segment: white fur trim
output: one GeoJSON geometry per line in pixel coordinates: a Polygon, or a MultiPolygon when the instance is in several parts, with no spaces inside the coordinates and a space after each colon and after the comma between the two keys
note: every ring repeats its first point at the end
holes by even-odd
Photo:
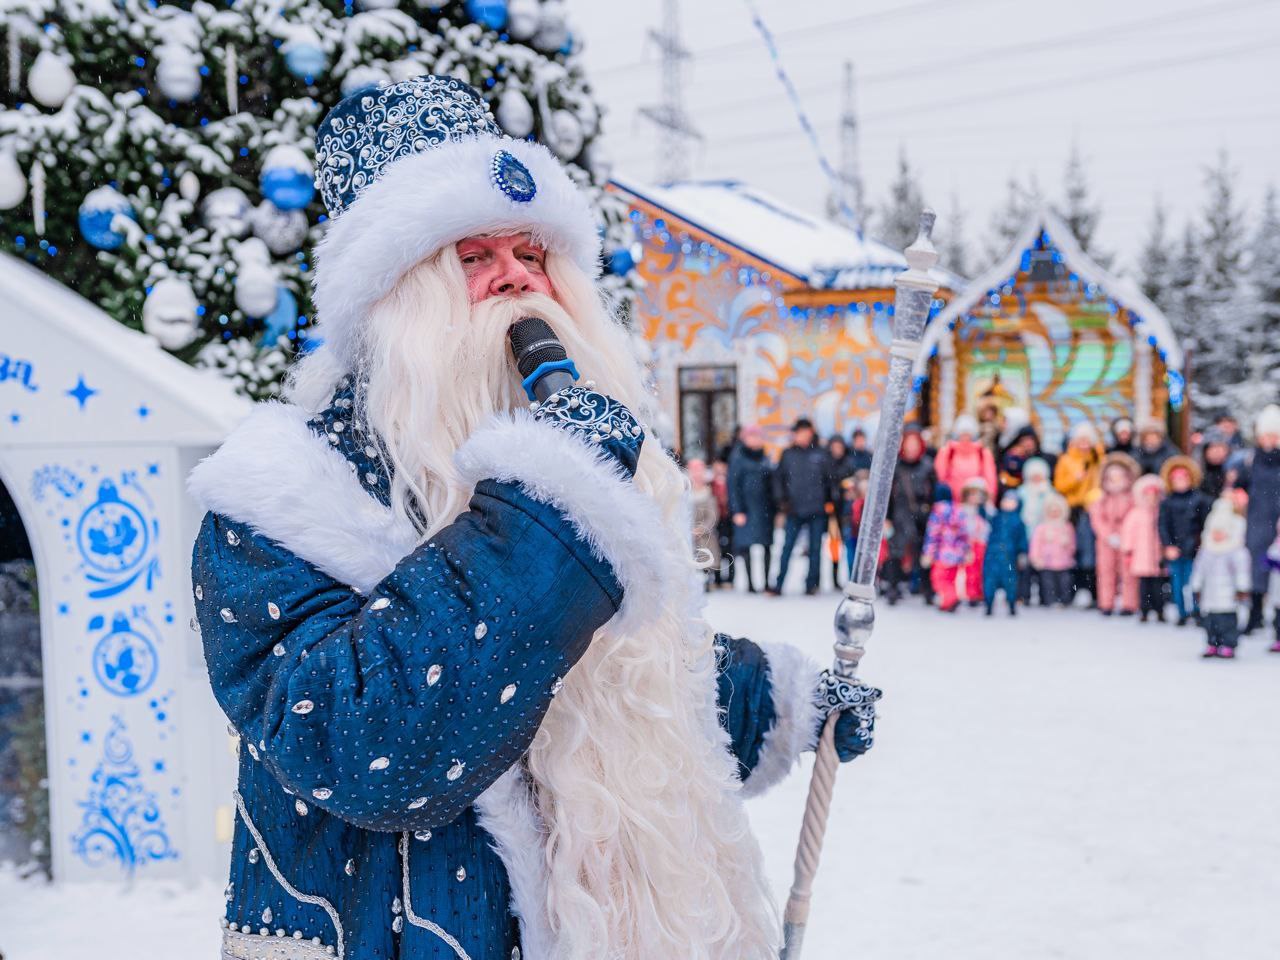
{"type": "Polygon", "coordinates": [[[191,495],[207,509],[248,525],[257,533],[278,543],[332,577],[365,592],[384,579],[413,548],[418,538],[411,524],[399,521],[363,488],[348,460],[313,433],[302,408],[274,402],[259,405],[245,422],[230,435],[219,450],[196,466],[187,480],[191,495]]]}
{"type": "Polygon", "coordinates": [[[787,644],[760,644],[766,658],[775,717],[774,725],[765,735],[757,764],[743,786],[743,795],[748,798],[759,795],[785,778],[798,760],[802,751],[814,749],[818,736],[821,714],[814,696],[820,671],[816,663],[795,647],[787,644]]]}
{"type": "Polygon", "coordinates": [[[546,913],[547,888],[546,835],[521,767],[516,764],[475,800],[478,824],[494,838],[493,848],[506,868],[511,887],[511,909],[521,924],[521,954],[524,960],[553,960],[554,937],[546,913]]]}
{"type": "Polygon", "coordinates": [[[519,483],[528,496],[561,509],[594,556],[608,563],[625,592],[622,607],[612,622],[615,629],[626,634],[643,630],[652,612],[665,608],[674,557],[658,505],[635,489],[616,462],[565,429],[536,420],[523,410],[496,417],[491,425],[475,433],[458,451],[454,459],[464,479],[472,483],[487,479],[519,483]]]}
{"type": "Polygon", "coordinates": [[[332,222],[316,250],[314,298],[319,334],[342,361],[349,361],[352,336],[372,306],[390,291],[407,270],[451,243],[479,234],[529,232],[545,246],[570,256],[589,277],[600,272],[600,243],[596,219],[584,195],[545,146],[527,141],[484,136],[431,148],[396,161],[332,222]],[[491,180],[491,160],[502,149],[513,155],[529,170],[536,184],[536,196],[526,204],[510,200],[491,180]]]}

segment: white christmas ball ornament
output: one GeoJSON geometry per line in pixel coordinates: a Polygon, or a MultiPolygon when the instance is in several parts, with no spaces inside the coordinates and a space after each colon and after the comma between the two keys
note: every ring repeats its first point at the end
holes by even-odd
{"type": "Polygon", "coordinates": [[[180,197],[190,203],[194,203],[199,196],[200,192],[200,182],[198,177],[193,171],[189,170],[182,174],[178,181],[178,190],[180,197]]]}
{"type": "Polygon", "coordinates": [[[585,141],[582,125],[573,113],[564,109],[559,109],[552,112],[551,123],[552,129],[547,139],[554,153],[563,160],[572,160],[581,153],[585,141]]]}
{"type": "Polygon", "coordinates": [[[27,180],[13,153],[6,149],[0,149],[0,210],[8,210],[18,206],[25,198],[27,190],[27,180]]]}
{"type": "Polygon", "coordinates": [[[247,315],[254,318],[266,317],[275,308],[278,297],[278,280],[270,265],[269,251],[264,242],[257,238],[250,238],[239,245],[235,255],[237,266],[234,295],[235,304],[247,315]]]}
{"type": "Polygon", "coordinates": [[[514,39],[518,41],[524,41],[534,36],[541,24],[541,12],[538,0],[510,0],[508,7],[507,33],[514,39]]]}
{"type": "Polygon", "coordinates": [[[44,107],[55,108],[60,107],[71,93],[75,85],[75,78],[68,63],[56,53],[46,50],[38,55],[28,75],[27,86],[32,98],[44,107]]]}
{"type": "Polygon", "coordinates": [[[553,53],[562,49],[569,39],[568,17],[563,0],[547,0],[542,6],[540,24],[532,42],[536,48],[548,53],[553,53]]]}
{"type": "Polygon", "coordinates": [[[495,114],[498,123],[509,136],[516,139],[522,139],[532,133],[534,128],[534,111],[527,98],[517,89],[510,87],[501,95],[495,114]]]}
{"type": "Polygon", "coordinates": [[[379,67],[364,64],[355,66],[345,74],[341,82],[340,87],[342,94],[346,96],[358,89],[368,86],[382,86],[391,83],[391,75],[385,70],[379,67]]]}
{"type": "Polygon", "coordinates": [[[302,246],[306,239],[309,225],[306,215],[302,210],[282,210],[268,200],[264,200],[254,211],[252,215],[253,234],[262,240],[273,255],[279,257],[294,253],[302,246]]]}
{"type": "Polygon", "coordinates": [[[166,44],[156,50],[157,62],[155,77],[158,88],[165,97],[180,103],[185,103],[194,99],[200,93],[202,81],[196,56],[186,47],[176,44],[166,44]]]}
{"type": "Polygon", "coordinates": [[[249,217],[252,208],[247,196],[237,187],[223,187],[208,194],[202,204],[201,209],[205,224],[212,230],[219,230],[235,238],[244,237],[250,229],[249,217]]]}
{"type": "Polygon", "coordinates": [[[156,338],[162,347],[168,350],[179,350],[193,342],[198,336],[198,305],[190,284],[182,277],[170,276],[162,279],[153,286],[144,303],[142,314],[142,324],[144,332],[156,338]]]}

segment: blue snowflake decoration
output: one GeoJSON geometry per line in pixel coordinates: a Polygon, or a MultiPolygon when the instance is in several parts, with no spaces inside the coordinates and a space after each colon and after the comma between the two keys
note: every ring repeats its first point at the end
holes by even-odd
{"type": "Polygon", "coordinates": [[[536,183],[529,169],[509,152],[502,150],[494,155],[491,167],[491,175],[494,185],[513,202],[524,203],[532,201],[536,195],[537,189],[536,183]]]}

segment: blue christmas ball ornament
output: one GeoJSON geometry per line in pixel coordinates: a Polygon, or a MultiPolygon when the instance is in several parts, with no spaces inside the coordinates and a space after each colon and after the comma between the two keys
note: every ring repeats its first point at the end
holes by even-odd
{"type": "Polygon", "coordinates": [[[292,145],[280,145],[269,151],[263,161],[260,186],[263,195],[281,210],[287,211],[305,208],[312,201],[315,191],[313,166],[301,149],[292,145]]]}
{"type": "Polygon", "coordinates": [[[136,221],[136,215],[127,199],[111,186],[104,186],[91,191],[84,199],[78,213],[79,228],[86,241],[98,249],[113,250],[121,246],[125,239],[125,233],[113,228],[116,216],[122,216],[136,221]]]}
{"type": "Polygon", "coordinates": [[[328,65],[327,55],[319,43],[318,37],[300,35],[286,43],[283,48],[286,67],[293,76],[305,79],[321,75],[326,69],[328,65]]]}
{"type": "Polygon", "coordinates": [[[508,16],[508,5],[507,0],[467,0],[465,5],[468,15],[476,22],[492,30],[500,30],[507,24],[508,16]]]}
{"type": "Polygon", "coordinates": [[[294,328],[298,319],[298,306],[296,298],[286,286],[280,284],[275,308],[263,319],[264,329],[259,340],[260,345],[265,346],[274,345],[281,336],[287,336],[294,328]]]}

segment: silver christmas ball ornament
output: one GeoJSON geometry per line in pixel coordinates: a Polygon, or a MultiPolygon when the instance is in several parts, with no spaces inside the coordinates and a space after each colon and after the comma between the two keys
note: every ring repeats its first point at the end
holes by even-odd
{"type": "Polygon", "coordinates": [[[278,298],[278,279],[270,265],[270,253],[265,243],[259,238],[250,238],[239,244],[234,256],[237,266],[234,295],[235,304],[248,316],[255,318],[267,316],[275,308],[278,298]]]}
{"type": "Polygon", "coordinates": [[[561,0],[547,0],[542,5],[539,27],[532,40],[533,46],[546,53],[555,53],[565,46],[569,38],[568,18],[565,5],[561,0]]]}
{"type": "Polygon", "coordinates": [[[556,109],[551,115],[551,128],[546,137],[553,152],[564,161],[572,160],[581,153],[585,140],[582,124],[574,113],[565,109],[556,109]]]}
{"type": "Polygon", "coordinates": [[[235,187],[223,187],[208,193],[201,206],[202,215],[206,226],[213,230],[219,230],[233,237],[244,237],[250,229],[250,215],[252,207],[248,198],[243,191],[235,187]]]}
{"type": "Polygon", "coordinates": [[[510,0],[508,7],[508,13],[507,32],[514,40],[523,41],[529,40],[537,32],[541,22],[541,12],[538,0],[510,0]]]}
{"type": "Polygon", "coordinates": [[[202,82],[197,57],[186,47],[176,44],[166,44],[156,50],[157,62],[155,77],[158,88],[165,97],[180,103],[190,102],[200,93],[202,82]]]}
{"type": "Polygon", "coordinates": [[[168,276],[155,283],[145,301],[142,313],[142,323],[144,332],[154,337],[167,350],[179,350],[191,344],[198,337],[198,305],[190,284],[183,278],[176,276],[168,276]]]}
{"type": "Polygon", "coordinates": [[[294,253],[301,248],[306,239],[309,225],[305,212],[301,210],[282,210],[268,200],[264,200],[253,212],[251,216],[253,235],[264,242],[272,255],[280,257],[294,253]]]}
{"type": "Polygon", "coordinates": [[[508,87],[501,96],[495,112],[496,119],[505,132],[512,138],[523,139],[533,132],[535,119],[533,109],[525,95],[519,90],[513,87],[508,87]]]}

